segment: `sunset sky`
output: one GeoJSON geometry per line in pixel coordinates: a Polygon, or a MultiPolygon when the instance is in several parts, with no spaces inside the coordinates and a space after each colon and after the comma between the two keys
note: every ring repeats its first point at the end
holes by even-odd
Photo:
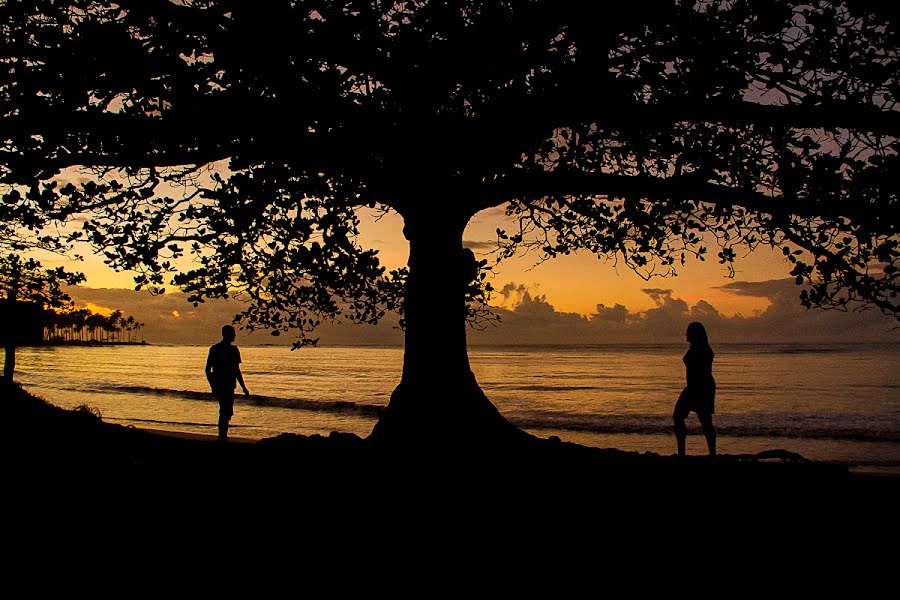
{"type": "MultiPolygon", "coordinates": [[[[812,342],[899,341],[893,321],[875,311],[845,314],[833,311],[807,310],[799,305],[799,289],[788,276],[789,268],[780,253],[765,247],[739,258],[733,280],[716,260],[691,261],[673,278],[642,279],[626,267],[586,254],[566,256],[540,263],[538,254],[528,254],[502,262],[495,270],[491,283],[496,290],[491,300],[501,317],[500,325],[469,333],[470,343],[677,343],[683,341],[683,329],[690,320],[703,320],[713,336],[722,341],[743,342],[808,341],[812,342]]],[[[88,275],[87,285],[70,293],[79,305],[98,311],[120,309],[147,324],[144,334],[149,342],[205,344],[216,337],[219,328],[241,309],[236,302],[209,302],[196,308],[174,289],[160,297],[133,291],[132,274],[111,272],[97,257],[89,254],[83,263],[66,263],[88,275]]],[[[361,244],[379,249],[382,261],[389,269],[406,264],[408,249],[399,215],[389,214],[377,219],[364,214],[361,244]]],[[[396,327],[396,318],[390,318],[381,326],[326,325],[320,329],[322,344],[402,343],[402,334],[396,327]]],[[[465,236],[466,243],[480,256],[494,262],[490,252],[496,241],[495,229],[506,223],[502,207],[482,212],[471,221],[465,236]]],[[[290,343],[292,337],[274,338],[264,332],[241,337],[239,343],[290,343]]]]}
{"type": "MultiPolygon", "coordinates": [[[[490,303],[498,308],[502,324],[485,332],[472,332],[469,343],[494,343],[524,341],[530,343],[681,342],[684,326],[691,320],[701,320],[710,326],[712,335],[732,341],[900,341],[895,322],[874,310],[849,314],[804,309],[799,302],[799,290],[788,274],[791,268],[780,251],[761,246],[751,253],[739,247],[733,279],[717,261],[715,245],[711,245],[707,261],[689,260],[676,277],[643,279],[623,264],[583,252],[542,262],[537,252],[514,257],[496,265],[490,282],[496,290],[490,303]]],[[[235,302],[210,302],[195,309],[173,288],[163,298],[133,291],[133,273],[115,273],[90,251],[80,250],[87,258],[81,263],[46,256],[43,261],[50,266],[63,265],[86,273],[87,285],[71,293],[78,304],[103,313],[117,308],[148,324],[144,335],[153,342],[207,343],[240,307],[235,302]]],[[[403,221],[396,213],[380,214],[362,211],[360,245],[379,250],[382,264],[390,270],[407,264],[408,244],[402,235],[403,221]]],[[[465,245],[493,265],[497,227],[516,230],[502,206],[480,212],[472,218],[464,235],[465,245]]],[[[389,321],[380,328],[327,325],[321,332],[323,343],[402,343],[402,336],[389,321]]],[[[60,173],[56,180],[78,183],[83,177],[76,168],[60,173]]],[[[265,334],[254,334],[249,340],[265,342],[277,341],[265,334]]],[[[212,171],[228,170],[224,162],[210,165],[212,171]]],[[[161,186],[162,193],[178,193],[161,186]]]]}

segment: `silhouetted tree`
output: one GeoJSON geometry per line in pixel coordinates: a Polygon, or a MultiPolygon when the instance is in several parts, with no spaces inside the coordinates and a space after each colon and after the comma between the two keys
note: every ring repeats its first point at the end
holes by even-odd
{"type": "Polygon", "coordinates": [[[127,340],[130,344],[132,341],[132,333],[136,328],[136,320],[131,316],[127,316],[122,322],[122,329],[126,332],[127,336],[127,340]]]}
{"type": "Polygon", "coordinates": [[[477,212],[504,205],[519,228],[497,233],[501,257],[531,246],[547,257],[579,250],[617,256],[643,275],[667,274],[717,241],[719,261],[730,268],[738,246],[782,247],[807,306],[873,306],[897,316],[898,132],[898,32],[892,11],[870,1],[714,0],[613,3],[552,0],[426,2],[407,0],[280,0],[261,5],[233,0],[118,0],[114,1],[7,2],[0,10],[3,41],[0,100],[4,138],[0,176],[16,220],[87,212],[83,233],[116,268],[139,269],[138,286],[159,286],[171,275],[196,301],[239,293],[248,301],[244,324],[308,335],[321,320],[342,317],[373,323],[388,310],[403,311],[407,339],[402,379],[374,433],[386,439],[441,439],[458,431],[472,440],[517,434],[484,397],[468,367],[465,321],[485,295],[480,263],[462,248],[463,230],[477,212]],[[385,273],[375,253],[357,244],[358,210],[367,206],[400,213],[410,248],[408,271],[385,273]],[[79,166],[93,170],[90,180],[55,187],[50,178],[79,166]]]}
{"type": "Polygon", "coordinates": [[[62,310],[56,309],[44,309],[44,326],[46,330],[46,340],[50,342],[67,341],[86,341],[84,334],[88,331],[88,341],[95,342],[121,342],[123,332],[128,333],[128,343],[133,341],[131,332],[141,329],[145,324],[137,322],[133,316],[124,316],[121,310],[115,310],[109,316],[104,316],[83,308],[77,309],[71,306],[65,306],[62,310]]]}
{"type": "Polygon", "coordinates": [[[60,267],[54,268],[44,268],[39,261],[10,253],[0,258],[0,291],[3,295],[2,311],[3,321],[0,325],[0,335],[4,341],[5,355],[3,377],[9,381],[13,381],[15,366],[15,347],[23,343],[23,339],[29,331],[39,332],[36,341],[40,342],[40,335],[43,325],[40,320],[44,307],[59,308],[67,305],[71,298],[60,288],[63,284],[74,285],[85,280],[81,273],[71,273],[60,267]]]}

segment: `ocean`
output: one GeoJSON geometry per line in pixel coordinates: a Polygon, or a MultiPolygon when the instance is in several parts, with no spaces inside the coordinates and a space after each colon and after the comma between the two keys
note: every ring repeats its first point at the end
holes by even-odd
{"type": "MultiPolygon", "coordinates": [[[[721,454],[738,454],[781,448],[814,459],[849,465],[853,470],[900,473],[900,345],[723,344],[715,347],[714,373],[718,386],[715,421],[721,454]]],[[[670,412],[685,380],[681,357],[687,346],[683,345],[627,345],[478,347],[470,348],[471,367],[487,395],[508,419],[540,437],[556,435],[565,440],[593,446],[666,454],[676,452],[670,412]]],[[[215,434],[217,406],[208,389],[204,374],[207,346],[146,345],[85,347],[65,346],[19,348],[17,352],[17,380],[31,392],[67,409],[86,404],[100,411],[105,421],[150,429],[215,434]]],[[[275,346],[241,347],[243,375],[252,395],[248,400],[238,393],[231,435],[259,440],[285,432],[326,435],[337,430],[367,436],[398,382],[402,364],[401,347],[321,347],[296,350],[275,346]]],[[[690,415],[687,453],[703,454],[707,451],[695,415],[690,415]]]]}

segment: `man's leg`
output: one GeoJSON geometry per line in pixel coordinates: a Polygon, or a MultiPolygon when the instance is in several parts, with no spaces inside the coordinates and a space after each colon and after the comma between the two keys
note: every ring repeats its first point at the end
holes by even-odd
{"type": "Polygon", "coordinates": [[[233,410],[234,394],[233,390],[225,390],[219,394],[219,412],[218,427],[219,441],[226,443],[229,424],[231,418],[233,414],[233,410]]]}

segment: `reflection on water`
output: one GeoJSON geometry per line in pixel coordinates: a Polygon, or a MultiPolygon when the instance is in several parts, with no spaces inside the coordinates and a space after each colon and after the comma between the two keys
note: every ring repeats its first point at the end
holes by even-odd
{"type": "MultiPolygon", "coordinates": [[[[810,457],[863,463],[900,465],[900,403],[898,399],[900,346],[835,346],[785,345],[717,345],[714,371],[718,382],[716,421],[722,453],[750,452],[779,446],[810,457]]],[[[671,410],[683,383],[682,345],[479,348],[470,351],[472,368],[489,397],[507,417],[541,436],[554,435],[580,443],[642,451],[672,453],[671,410]]],[[[98,408],[108,421],[160,429],[210,433],[215,430],[216,404],[209,394],[203,372],[207,348],[198,346],[27,347],[18,350],[18,379],[32,391],[64,407],[86,404],[98,408]]],[[[234,435],[259,439],[283,432],[324,433],[337,430],[367,435],[400,376],[403,350],[396,347],[308,348],[292,352],[282,347],[241,347],[245,378],[254,395],[250,401],[237,397],[234,435]]],[[[688,452],[704,453],[702,436],[689,436],[688,452]]]]}

